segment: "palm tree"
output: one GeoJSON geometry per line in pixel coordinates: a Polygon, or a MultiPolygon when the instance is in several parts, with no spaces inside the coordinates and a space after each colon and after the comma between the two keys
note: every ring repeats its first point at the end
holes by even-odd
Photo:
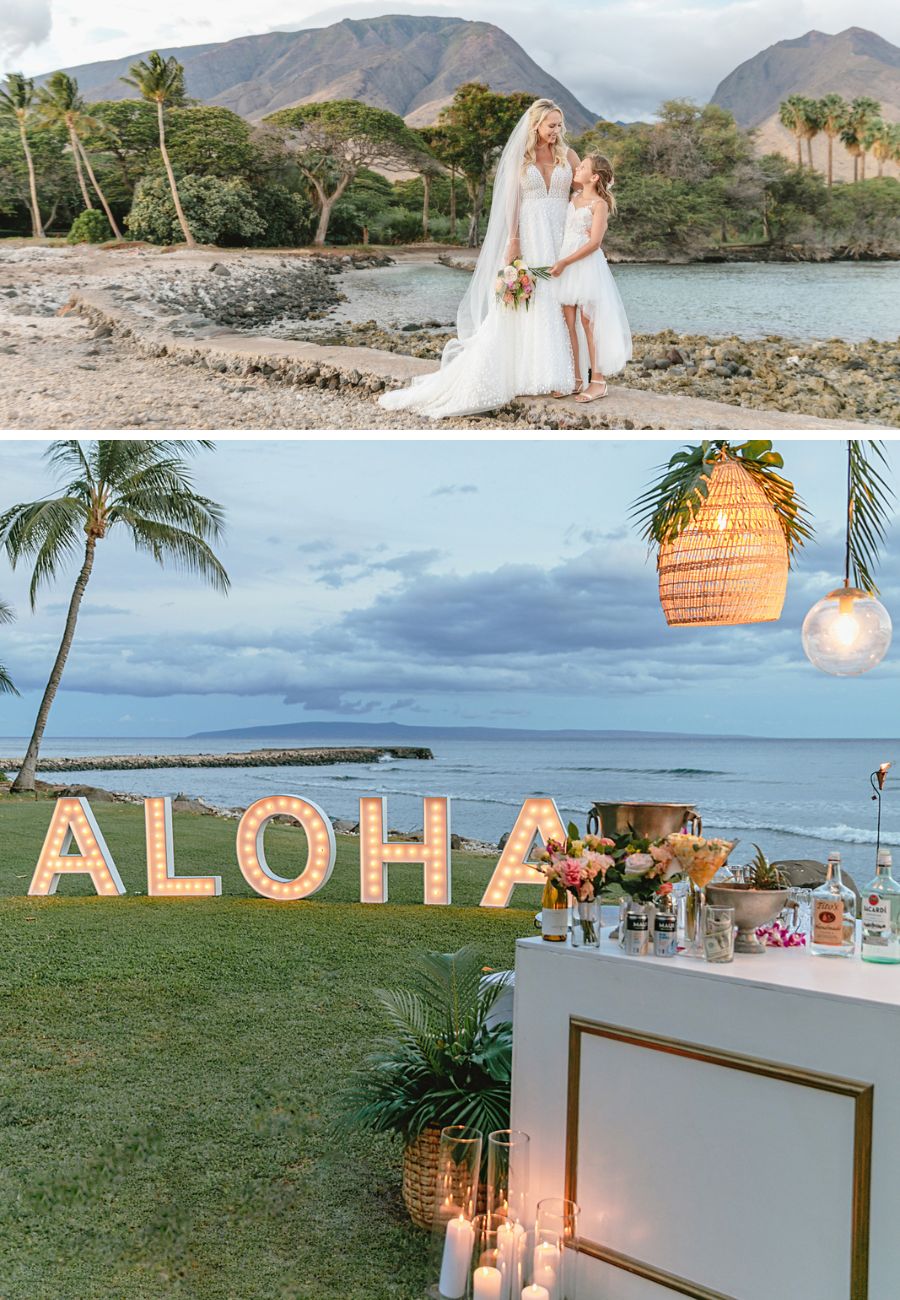
{"type": "Polygon", "coordinates": [[[156,104],[157,112],[160,150],[167,175],[178,220],[187,244],[192,247],[197,245],[183,210],[174,174],[166,145],[164,111],[166,105],[180,104],[184,99],[184,68],[172,55],[164,61],[160,54],[154,51],[148,55],[147,60],[140,60],[130,67],[130,76],[119,78],[125,83],[137,89],[145,100],[156,104]]]}
{"type": "Polygon", "coordinates": [[[803,106],[801,115],[803,132],[803,137],[806,141],[808,164],[810,171],[814,170],[812,150],[812,141],[820,132],[822,128],[822,122],[819,104],[817,100],[807,98],[803,99],[803,106]]]}
{"type": "Polygon", "coordinates": [[[34,165],[27,137],[26,124],[35,94],[33,79],[26,78],[20,73],[11,73],[6,76],[5,86],[0,87],[0,117],[17,121],[23,151],[25,156],[29,177],[33,238],[42,239],[44,234],[38,201],[34,165]]]}
{"type": "Polygon", "coordinates": [[[833,149],[834,141],[841,133],[846,122],[848,107],[843,97],[836,93],[832,93],[825,96],[818,102],[820,129],[826,136],[828,141],[827,152],[827,183],[830,188],[833,183],[833,149]]]}
{"type": "Polygon", "coordinates": [[[69,605],[63,636],[39,709],[28,749],[13,786],[13,791],[33,791],[39,750],[49,712],[58,689],[74,637],[79,610],[93,568],[97,542],[119,525],[127,530],[136,549],[147,553],[162,565],[170,559],[180,568],[198,574],[223,594],[228,590],[229,578],[208,543],[221,537],[223,514],[220,505],[195,493],[184,453],[214,447],[208,440],[99,440],[95,443],[58,439],[47,451],[51,466],[68,477],[59,495],[13,506],[0,517],[0,540],[14,569],[23,560],[33,560],[29,599],[34,610],[38,589],[55,578],[68,560],[85,550],[69,605]]]}
{"type": "Polygon", "coordinates": [[[82,159],[92,185],[100,201],[116,239],[121,241],[123,237],[104,194],[96,178],[88,155],[81,141],[81,132],[90,129],[95,129],[99,124],[86,113],[84,100],[79,92],[77,81],[64,72],[56,71],[50,77],[46,85],[38,91],[38,111],[43,120],[50,125],[62,126],[67,130],[79,184],[86,208],[91,209],[93,205],[82,172],[82,159]]]}
{"type": "Polygon", "coordinates": [[[848,110],[847,133],[849,140],[845,137],[844,142],[854,159],[854,182],[866,179],[866,160],[867,148],[865,140],[871,122],[880,116],[881,104],[870,97],[858,97],[852,101],[848,110]]]}
{"type": "Polygon", "coordinates": [[[805,108],[807,101],[804,97],[797,95],[792,95],[780,104],[779,111],[779,118],[783,126],[795,136],[797,153],[797,167],[803,167],[801,145],[806,128],[805,123],[805,108]]]}
{"type": "MultiPolygon", "coordinates": [[[[19,694],[3,665],[0,663],[0,694],[19,694]]],[[[4,602],[0,599],[0,624],[11,623],[14,618],[13,610],[4,602]]]]}
{"type": "Polygon", "coordinates": [[[892,158],[894,146],[895,124],[885,122],[879,117],[869,122],[863,136],[863,144],[866,151],[871,151],[877,163],[877,176],[882,179],[884,171],[884,163],[892,158]]]}

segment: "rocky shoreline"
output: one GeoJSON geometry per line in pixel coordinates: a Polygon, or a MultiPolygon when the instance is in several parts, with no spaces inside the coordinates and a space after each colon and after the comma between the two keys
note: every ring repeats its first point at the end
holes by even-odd
{"type": "MultiPolygon", "coordinates": [[[[800,341],[774,336],[749,340],[734,335],[716,338],[665,331],[634,337],[634,357],[618,380],[632,388],[697,397],[752,409],[775,409],[828,419],[900,426],[900,340],[853,342],[840,340],[800,341]]],[[[378,349],[421,359],[438,360],[451,331],[410,323],[399,330],[386,329],[374,320],[315,333],[320,344],[378,349]]]]}
{"type": "MultiPolygon", "coordinates": [[[[373,399],[383,388],[405,383],[423,362],[437,360],[451,329],[433,320],[386,330],[378,321],[342,325],[327,319],[342,298],[340,274],[349,268],[381,266],[394,259],[380,252],[333,255],[196,250],[5,247],[0,243],[0,428],[432,428],[431,422],[411,412],[382,412],[373,399]],[[291,339],[309,342],[293,351],[271,337],[285,320],[296,324],[291,339]],[[403,362],[391,374],[388,353],[403,362]],[[410,359],[420,365],[407,375],[410,359]]],[[[466,428],[662,428],[793,427],[791,416],[900,427],[900,341],[855,343],[683,336],[669,331],[635,338],[635,359],[613,383],[610,401],[584,408],[520,398],[505,409],[458,422],[466,428]],[[762,412],[754,421],[726,414],[727,408],[762,412]]],[[[413,255],[433,262],[440,250],[413,255]]]]}
{"type": "MultiPolygon", "coordinates": [[[[46,773],[61,773],[77,771],[130,771],[181,768],[243,768],[293,766],[322,766],[343,763],[372,763],[384,758],[409,759],[427,761],[435,758],[429,747],[408,747],[278,748],[216,754],[113,755],[85,757],[49,757],[38,759],[37,770],[46,773]]],[[[17,770],[20,759],[0,758],[0,771],[17,770]]]]}

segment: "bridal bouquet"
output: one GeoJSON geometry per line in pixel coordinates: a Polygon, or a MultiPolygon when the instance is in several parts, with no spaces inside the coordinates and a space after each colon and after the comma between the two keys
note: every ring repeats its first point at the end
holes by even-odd
{"type": "Polygon", "coordinates": [[[549,279],[550,267],[530,267],[521,259],[517,259],[499,271],[495,284],[496,299],[504,306],[516,309],[523,303],[527,311],[536,288],[537,281],[549,279]]]}

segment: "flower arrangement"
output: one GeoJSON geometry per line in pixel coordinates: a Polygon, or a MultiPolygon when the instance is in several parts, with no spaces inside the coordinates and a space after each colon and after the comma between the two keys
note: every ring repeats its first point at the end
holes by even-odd
{"type": "Polygon", "coordinates": [[[498,302],[505,307],[516,309],[523,303],[527,311],[536,289],[537,281],[549,279],[550,267],[530,267],[521,259],[516,259],[499,271],[495,283],[495,294],[498,302]]]}
{"type": "Polygon", "coordinates": [[[768,926],[757,928],[755,932],[757,939],[767,946],[787,948],[805,946],[806,942],[806,936],[803,932],[790,929],[777,920],[768,926]]]}

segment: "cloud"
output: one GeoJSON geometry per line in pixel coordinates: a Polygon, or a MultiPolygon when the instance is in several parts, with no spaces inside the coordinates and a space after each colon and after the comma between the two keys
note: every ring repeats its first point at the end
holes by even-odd
{"type": "Polygon", "coordinates": [[[429,495],[433,497],[461,495],[478,493],[479,489],[475,484],[447,484],[434,489],[429,495]]]}
{"type": "Polygon", "coordinates": [[[39,45],[49,37],[52,25],[50,0],[0,0],[0,53],[6,61],[16,59],[31,46],[39,45]]]}
{"type": "MultiPolygon", "coordinates": [[[[339,589],[382,572],[395,574],[407,580],[424,572],[441,556],[441,552],[435,549],[404,552],[386,560],[369,560],[364,552],[345,552],[334,555],[310,565],[310,569],[318,574],[316,581],[333,589],[339,589]]],[[[383,551],[384,546],[374,548],[376,553],[383,551]]]]}
{"type": "MultiPolygon", "coordinates": [[[[132,610],[122,607],[88,602],[81,605],[79,616],[126,616],[131,614],[132,610]]],[[[48,615],[54,616],[67,613],[69,606],[69,602],[55,602],[45,606],[43,612],[48,615]]]]}

